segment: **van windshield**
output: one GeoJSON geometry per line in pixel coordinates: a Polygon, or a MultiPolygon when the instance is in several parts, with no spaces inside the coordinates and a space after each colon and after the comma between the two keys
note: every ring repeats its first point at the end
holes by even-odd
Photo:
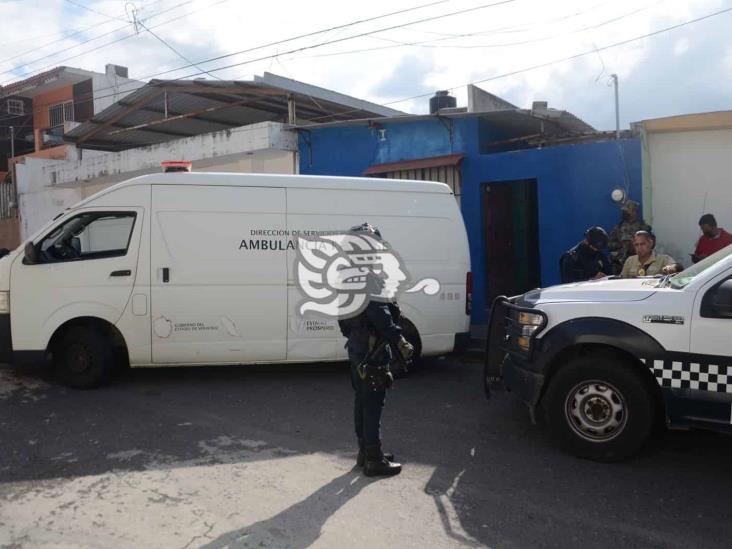
{"type": "Polygon", "coordinates": [[[684,288],[687,285],[698,275],[713,265],[724,259],[732,254],[732,244],[722,249],[707,257],[676,275],[671,278],[669,282],[670,286],[676,289],[684,288]]]}

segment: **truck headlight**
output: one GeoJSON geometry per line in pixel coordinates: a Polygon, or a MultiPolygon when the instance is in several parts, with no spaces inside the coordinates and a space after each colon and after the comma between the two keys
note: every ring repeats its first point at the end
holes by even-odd
{"type": "Polygon", "coordinates": [[[9,314],[10,310],[9,293],[8,291],[0,291],[0,314],[9,314]]]}
{"type": "Polygon", "coordinates": [[[531,337],[544,326],[545,322],[543,315],[524,311],[519,312],[517,321],[520,326],[520,335],[516,340],[519,347],[525,351],[529,350],[531,342],[531,337]]]}
{"type": "Polygon", "coordinates": [[[543,316],[539,314],[522,311],[523,312],[519,312],[518,319],[518,324],[538,327],[544,324],[544,320],[543,316]]]}

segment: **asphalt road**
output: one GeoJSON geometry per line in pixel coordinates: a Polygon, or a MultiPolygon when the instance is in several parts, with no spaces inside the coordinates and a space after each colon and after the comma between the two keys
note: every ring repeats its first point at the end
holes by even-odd
{"type": "Polygon", "coordinates": [[[578,460],[557,450],[541,426],[532,426],[525,409],[509,394],[499,393],[486,402],[480,383],[480,364],[438,359],[398,383],[388,397],[384,421],[384,445],[406,464],[402,475],[390,479],[370,480],[352,469],[354,456],[349,378],[345,364],[258,366],[254,367],[134,370],[104,388],[84,392],[61,387],[39,374],[19,376],[11,370],[0,370],[0,547],[363,547],[374,548],[431,547],[729,547],[732,542],[732,437],[704,432],[676,432],[657,437],[636,460],[609,465],[578,460]]]}

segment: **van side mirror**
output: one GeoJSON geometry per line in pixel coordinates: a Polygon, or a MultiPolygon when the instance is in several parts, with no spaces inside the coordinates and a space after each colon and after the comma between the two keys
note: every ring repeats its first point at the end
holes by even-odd
{"type": "Polygon", "coordinates": [[[716,314],[720,316],[732,318],[732,279],[731,279],[724,282],[716,288],[713,292],[710,303],[711,307],[716,314]]]}
{"type": "Polygon", "coordinates": [[[38,247],[31,241],[26,243],[24,250],[24,256],[23,263],[29,265],[35,264],[39,262],[39,258],[38,247]]]}

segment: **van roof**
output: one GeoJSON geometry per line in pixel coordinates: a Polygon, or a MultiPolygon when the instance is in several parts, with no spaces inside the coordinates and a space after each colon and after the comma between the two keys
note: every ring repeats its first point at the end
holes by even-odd
{"type": "Polygon", "coordinates": [[[449,194],[452,192],[446,184],[438,182],[362,177],[351,177],[308,175],[248,174],[243,173],[183,172],[175,172],[140,176],[112,186],[107,190],[136,185],[193,185],[238,186],[335,189],[370,190],[449,194]]]}

